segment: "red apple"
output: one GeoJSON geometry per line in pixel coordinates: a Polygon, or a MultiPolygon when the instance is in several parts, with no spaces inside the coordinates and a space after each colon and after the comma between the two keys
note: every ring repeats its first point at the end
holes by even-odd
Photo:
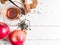
{"type": "Polygon", "coordinates": [[[6,24],[2,22],[0,22],[0,39],[5,39],[8,35],[10,31],[9,26],[6,24]]]}
{"type": "Polygon", "coordinates": [[[13,45],[23,45],[25,41],[26,37],[26,35],[23,31],[19,30],[15,30],[9,34],[9,39],[12,44],[13,45]]]}

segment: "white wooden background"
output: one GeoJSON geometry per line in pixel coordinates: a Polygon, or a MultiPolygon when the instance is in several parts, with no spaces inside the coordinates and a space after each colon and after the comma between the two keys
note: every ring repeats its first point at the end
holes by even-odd
{"type": "MultiPolygon", "coordinates": [[[[25,45],[60,45],[60,0],[39,0],[39,2],[37,8],[36,8],[36,11],[40,11],[40,14],[37,14],[37,13],[30,13],[30,16],[27,17],[27,19],[29,19],[31,24],[31,28],[32,30],[31,31],[28,31],[28,34],[27,34],[27,39],[25,43],[25,45]]],[[[2,41],[0,41],[0,45],[4,45],[4,43],[7,43],[6,45],[8,45],[11,44],[9,42],[4,42],[3,40],[2,41]],[[3,42],[3,43],[2,42],[3,42]],[[9,44],[8,43],[9,43],[9,44]]],[[[0,21],[2,21],[1,19],[3,18],[0,18],[0,21]]],[[[2,3],[0,7],[2,7],[2,3]]],[[[19,1],[19,0],[16,0],[16,1],[19,1]]],[[[13,27],[13,28],[15,28],[13,27]]],[[[33,10],[32,11],[33,11],[33,10]]]]}

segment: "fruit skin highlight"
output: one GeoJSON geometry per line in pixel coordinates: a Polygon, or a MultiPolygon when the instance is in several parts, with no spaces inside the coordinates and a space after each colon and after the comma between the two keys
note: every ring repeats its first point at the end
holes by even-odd
{"type": "Polygon", "coordinates": [[[0,39],[5,39],[8,35],[10,33],[10,29],[8,25],[2,22],[0,22],[0,39]]]}
{"type": "Polygon", "coordinates": [[[9,34],[9,39],[12,44],[13,45],[23,45],[26,39],[26,35],[23,31],[19,30],[15,30],[9,34]]]}

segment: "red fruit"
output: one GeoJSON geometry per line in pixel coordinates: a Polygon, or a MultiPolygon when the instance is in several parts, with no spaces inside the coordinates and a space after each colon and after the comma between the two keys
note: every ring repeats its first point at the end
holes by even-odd
{"type": "Polygon", "coordinates": [[[10,31],[9,26],[6,24],[2,22],[0,22],[0,39],[5,39],[8,35],[10,31]]]}
{"type": "Polygon", "coordinates": [[[26,36],[24,32],[20,30],[15,30],[9,34],[9,39],[12,44],[13,45],[23,45],[24,41],[25,43],[26,36]]]}

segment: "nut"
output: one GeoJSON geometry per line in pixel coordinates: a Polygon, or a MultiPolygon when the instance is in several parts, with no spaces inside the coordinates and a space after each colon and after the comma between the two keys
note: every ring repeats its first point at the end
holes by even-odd
{"type": "Polygon", "coordinates": [[[30,4],[30,8],[32,9],[36,8],[38,0],[33,0],[33,2],[34,3],[30,4]]]}
{"type": "Polygon", "coordinates": [[[1,0],[1,3],[3,4],[7,3],[5,2],[9,0],[7,0],[1,0]]]}

